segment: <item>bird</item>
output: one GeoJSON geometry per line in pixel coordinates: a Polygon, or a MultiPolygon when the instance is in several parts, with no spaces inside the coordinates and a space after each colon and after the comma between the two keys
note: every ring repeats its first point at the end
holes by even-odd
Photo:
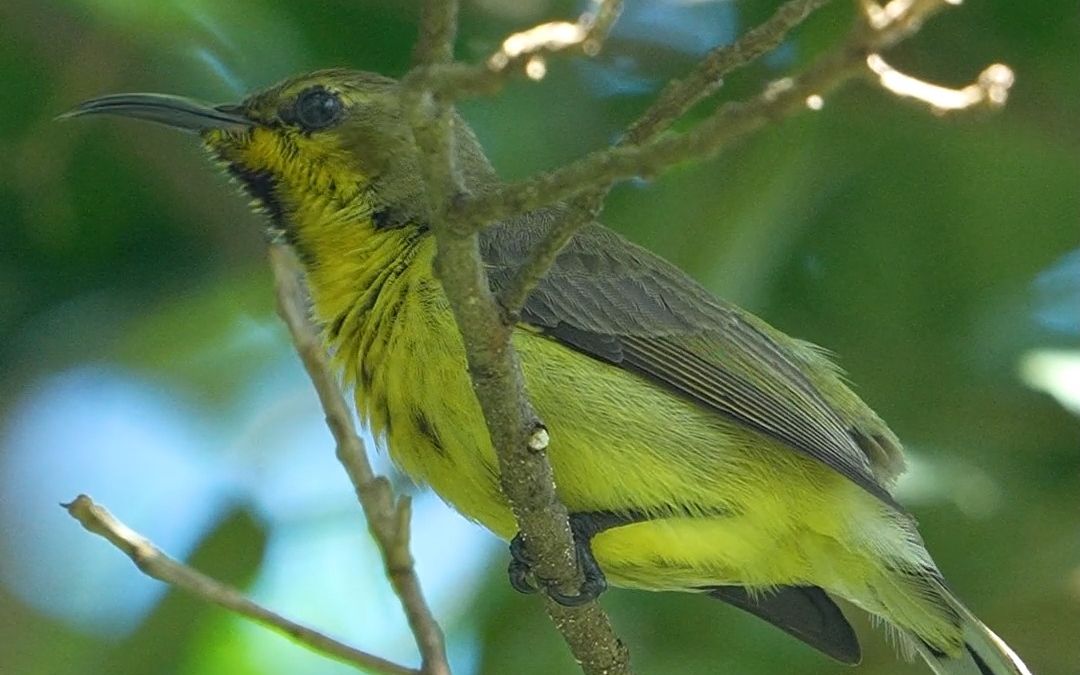
{"type": "MultiPolygon", "coordinates": [[[[566,507],[584,581],[577,593],[567,594],[537,578],[500,483],[497,459],[470,381],[462,339],[434,268],[436,245],[417,145],[404,112],[401,81],[351,69],[328,69],[293,77],[232,104],[214,105],[166,94],[113,94],[85,101],[64,116],[111,115],[146,120],[197,134],[213,161],[240,185],[266,219],[269,232],[294,247],[309,285],[312,317],[369,430],[405,474],[432,489],[459,512],[511,543],[510,583],[521,592],[543,591],[565,606],[593,601],[609,584],[623,588],[701,593],[748,611],[843,664],[859,663],[860,642],[833,598],[842,598],[884,622],[907,656],[920,655],[937,675],[1031,675],[1021,658],[956,598],[924,546],[914,519],[893,496],[905,464],[901,442],[880,417],[855,394],[825,349],[784,334],[753,314],[719,298],[677,267],[594,221],[572,237],[524,303],[512,335],[530,397],[551,436],[548,451],[559,498],[566,507]]],[[[506,287],[532,247],[569,213],[567,204],[558,203],[491,224],[478,235],[481,259],[493,291],[506,287]]],[[[467,122],[455,112],[451,122],[455,161],[468,194],[492,194],[502,184],[467,122]]]]}

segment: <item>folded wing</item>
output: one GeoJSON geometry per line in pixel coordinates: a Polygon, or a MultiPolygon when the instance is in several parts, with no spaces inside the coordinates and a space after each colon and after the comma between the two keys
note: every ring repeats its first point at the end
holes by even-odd
{"type": "MultiPolygon", "coordinates": [[[[836,470],[887,504],[900,509],[886,487],[902,465],[900,451],[873,429],[862,429],[831,406],[807,371],[817,369],[817,377],[839,380],[822,356],[814,364],[792,346],[799,344],[733,306],[720,301],[674,266],[597,224],[580,230],[527,300],[522,312],[522,321],[574,349],[647,378],[715,412],[770,437],[836,470]]],[[[480,245],[493,287],[500,288],[511,276],[532,243],[541,237],[557,214],[536,214],[525,223],[501,225],[485,230],[480,245]]],[[[866,406],[844,387],[852,405],[866,406]]]]}

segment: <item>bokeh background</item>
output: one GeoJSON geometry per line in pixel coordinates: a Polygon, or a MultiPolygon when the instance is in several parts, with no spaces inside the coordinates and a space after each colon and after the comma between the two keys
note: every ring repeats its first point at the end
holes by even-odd
{"type": "MultiPolygon", "coordinates": [[[[348,672],[267,632],[145,579],[114,549],[83,531],[56,504],[87,491],[171,553],[245,589],[267,605],[386,656],[415,663],[415,653],[332,448],[312,393],[274,316],[260,220],[206,163],[193,138],[148,125],[102,120],[56,123],[53,117],[86,97],[116,91],[164,91],[226,102],[296,72],[340,64],[400,75],[407,65],[417,17],[416,3],[396,0],[149,0],[3,0],[0,11],[0,671],[6,675],[277,674],[348,672]]],[[[1012,65],[1020,78],[1005,111],[939,117],[858,83],[706,163],[678,167],[656,181],[626,183],[613,192],[603,220],[631,238],[673,259],[710,287],[790,332],[834,349],[860,392],[907,441],[913,465],[899,496],[920,518],[926,541],[957,591],[1043,675],[1080,674],[1080,69],[1080,11],[1075,0],[973,0],[943,15],[891,56],[895,64],[945,83],[962,84],[995,59],[1012,65]]],[[[543,83],[516,83],[496,99],[470,101],[464,109],[503,175],[519,178],[609,143],[666,79],[769,14],[778,1],[632,0],[602,59],[554,63],[543,83]]],[[[508,590],[503,545],[450,511],[434,496],[396,476],[401,489],[416,493],[414,544],[420,574],[447,633],[456,673],[572,674],[574,667],[538,603],[508,590]]],[[[849,673],[750,616],[699,597],[612,591],[604,599],[643,674],[849,673]]],[[[508,32],[541,20],[572,16],[583,7],[564,0],[466,0],[459,54],[480,59],[508,32]]],[[[773,55],[728,82],[722,96],[745,96],[838,41],[851,21],[852,3],[837,1],[773,55]]],[[[881,632],[851,610],[864,644],[865,675],[925,674],[924,666],[899,664],[881,632]]]]}

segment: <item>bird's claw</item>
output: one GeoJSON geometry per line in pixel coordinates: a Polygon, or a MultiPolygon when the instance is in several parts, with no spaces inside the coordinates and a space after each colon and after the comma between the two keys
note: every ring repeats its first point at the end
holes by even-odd
{"type": "Polygon", "coordinates": [[[533,569],[535,561],[528,552],[522,534],[518,533],[510,542],[511,560],[508,567],[508,575],[511,586],[518,592],[529,594],[544,590],[548,596],[558,604],[569,607],[577,607],[588,603],[599,597],[607,588],[606,579],[591,550],[589,538],[576,530],[572,517],[571,528],[574,534],[575,551],[578,564],[583,576],[583,581],[576,594],[566,594],[560,591],[553,580],[544,579],[536,575],[533,569]]]}
{"type": "Polygon", "coordinates": [[[585,570],[584,579],[576,594],[570,595],[563,594],[553,585],[546,586],[546,591],[549,597],[559,604],[568,607],[575,607],[584,605],[597,599],[607,588],[607,581],[597,565],[594,571],[585,570]]]}
{"type": "Polygon", "coordinates": [[[533,560],[526,550],[523,536],[519,532],[511,541],[509,546],[511,558],[508,568],[509,583],[517,592],[525,594],[532,594],[539,591],[539,587],[531,581],[533,560]]]}

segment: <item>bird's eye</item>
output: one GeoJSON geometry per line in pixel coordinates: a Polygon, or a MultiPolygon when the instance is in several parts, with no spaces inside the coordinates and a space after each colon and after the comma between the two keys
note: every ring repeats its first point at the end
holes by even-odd
{"type": "Polygon", "coordinates": [[[326,128],[338,122],[343,114],[343,102],[338,95],[321,87],[314,87],[303,92],[298,96],[293,107],[293,116],[298,124],[308,131],[314,131],[326,128]]]}

